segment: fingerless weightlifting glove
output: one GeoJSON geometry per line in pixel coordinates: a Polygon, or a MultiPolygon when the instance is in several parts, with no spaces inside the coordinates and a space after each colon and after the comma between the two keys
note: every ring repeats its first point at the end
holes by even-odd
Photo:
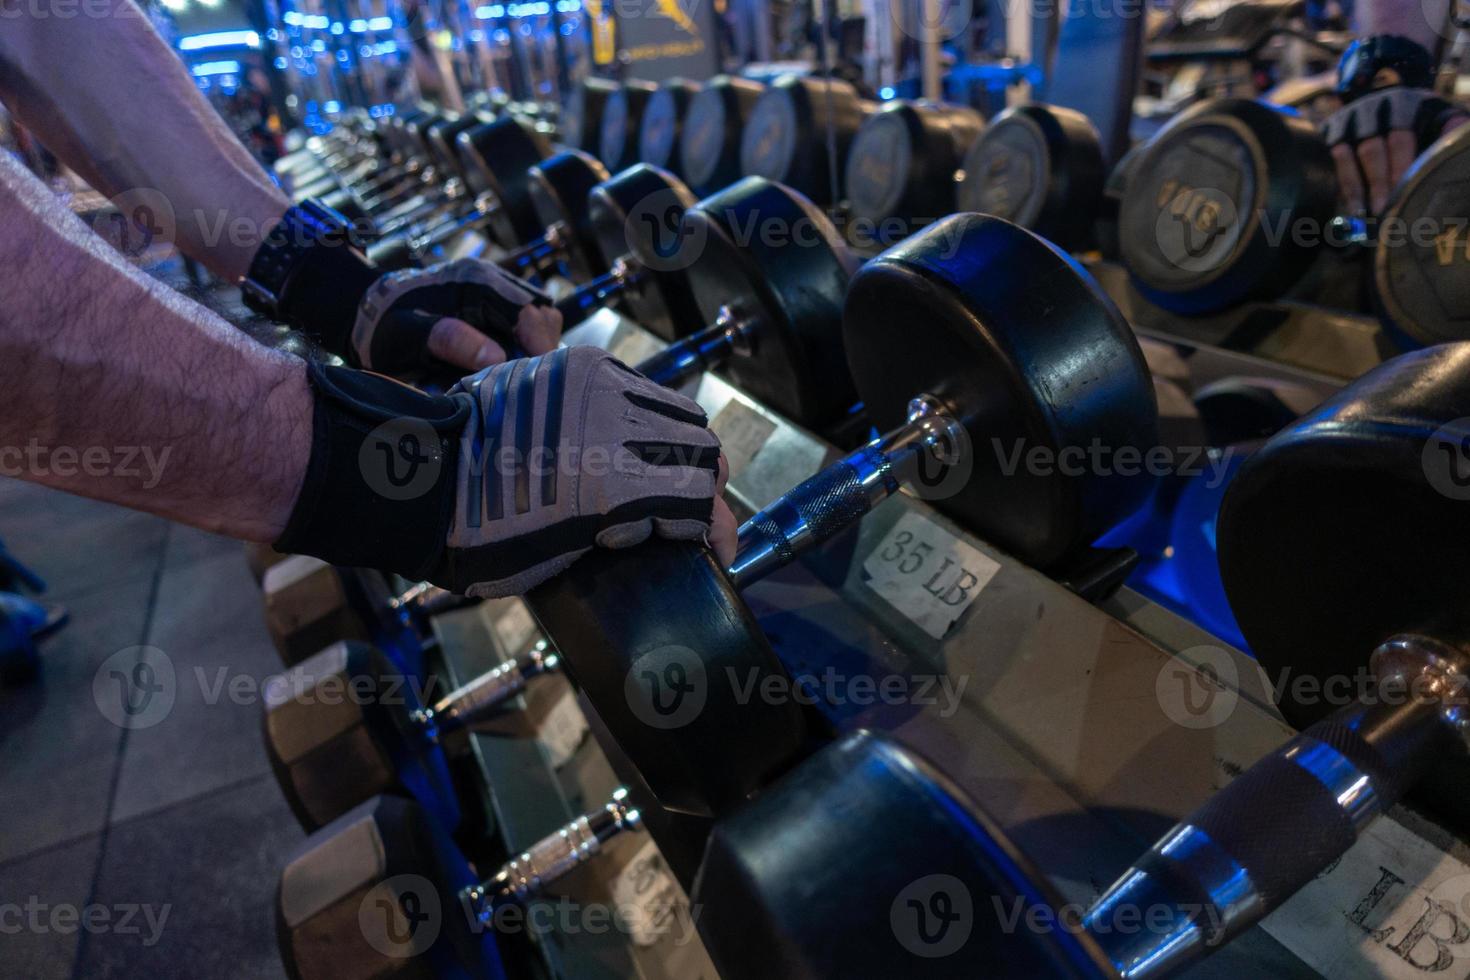
{"type": "Polygon", "coordinates": [[[466,378],[444,395],[432,396],[381,377],[319,364],[307,366],[315,401],[312,448],[307,475],[284,534],[274,546],[283,552],[311,554],[333,563],[384,569],[475,597],[519,594],[569,566],[594,546],[625,548],[652,536],[701,540],[710,528],[720,447],[696,403],[647,380],[602,350],[578,346],[502,364],[466,378]]]}
{"type": "Polygon", "coordinates": [[[358,234],[344,217],[315,201],[306,201],[289,209],[259,247],[242,286],[242,295],[251,310],[301,330],[350,365],[395,374],[419,371],[440,364],[427,351],[428,333],[442,317],[462,318],[515,356],[518,349],[513,331],[521,310],[528,305],[552,305],[548,296],[490,263],[467,258],[423,269],[408,269],[386,275],[365,257],[358,234]]]}
{"type": "Polygon", "coordinates": [[[1429,90],[1400,87],[1394,87],[1366,94],[1333,113],[1322,125],[1324,140],[1331,146],[1342,144],[1354,147],[1359,143],[1373,138],[1387,136],[1391,131],[1402,130],[1415,134],[1416,152],[1422,152],[1440,136],[1448,122],[1464,111],[1429,90]]]}

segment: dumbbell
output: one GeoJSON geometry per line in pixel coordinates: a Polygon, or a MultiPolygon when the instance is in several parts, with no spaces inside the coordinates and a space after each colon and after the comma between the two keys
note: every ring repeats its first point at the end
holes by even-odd
{"type": "Polygon", "coordinates": [[[1470,338],[1470,232],[1470,127],[1462,126],[1440,139],[1420,156],[1391,195],[1380,223],[1380,240],[1373,259],[1372,290],[1375,308],[1383,320],[1411,343],[1427,345],[1470,338]],[[1397,245],[1383,239],[1384,229],[1409,229],[1409,234],[1397,245]],[[1414,234],[1414,227],[1433,229],[1433,235],[1414,234]]]}
{"type": "Polygon", "coordinates": [[[309,137],[304,148],[278,160],[272,166],[272,171],[288,189],[294,190],[327,178],[348,173],[359,168],[368,169],[379,164],[390,149],[385,135],[375,127],[340,127],[331,134],[309,137]]]}
{"type": "Polygon", "coordinates": [[[985,211],[1015,221],[1011,216],[985,208],[957,207],[956,182],[964,154],[985,126],[980,114],[967,107],[907,101],[888,103],[868,117],[854,137],[846,161],[844,181],[851,220],[871,225],[872,231],[863,230],[863,238],[887,245],[905,236],[910,230],[959,210],[985,211]],[[915,224],[895,233],[894,219],[911,219],[915,224]]]}
{"type": "Polygon", "coordinates": [[[742,135],[765,88],[763,84],[735,76],[719,75],[706,80],[690,102],[680,145],[680,173],[697,196],[706,196],[733,183],[742,176],[740,158],[742,135]]]}
{"type": "Polygon", "coordinates": [[[270,680],[263,693],[265,743],[275,776],[294,814],[308,831],[320,827],[373,796],[390,791],[416,798],[446,829],[455,830],[462,814],[440,740],[456,731],[466,730],[500,713],[535,678],[558,670],[558,657],[543,643],[427,704],[422,677],[405,672],[399,662],[368,644],[343,641],[332,645],[270,680]]]}
{"type": "Polygon", "coordinates": [[[957,196],[959,209],[993,214],[1021,225],[1073,252],[1089,248],[1106,177],[1100,136],[1086,117],[1072,109],[1033,103],[1005,110],[967,148],[960,168],[964,171],[957,196]]]}
{"type": "Polygon", "coordinates": [[[1365,286],[1371,305],[1408,347],[1470,337],[1470,300],[1465,289],[1467,259],[1464,215],[1470,207],[1470,137],[1456,130],[1419,156],[1376,223],[1336,215],[1338,187],[1330,152],[1313,126],[1302,118],[1259,102],[1226,98],[1186,110],[1161,131],[1140,155],[1119,209],[1120,252],[1136,291],[1158,307],[1182,315],[1210,314],[1248,301],[1273,299],[1302,286],[1306,272],[1323,253],[1347,254],[1346,271],[1356,271],[1355,257],[1372,264],[1347,282],[1349,295],[1335,298],[1356,308],[1359,293],[1365,286]]]}
{"type": "Polygon", "coordinates": [[[313,182],[296,186],[292,195],[298,200],[313,197],[384,234],[391,234],[415,221],[429,217],[445,198],[454,198],[461,190],[460,174],[454,156],[443,147],[443,134],[459,132],[476,124],[475,117],[422,113],[398,122],[395,131],[398,135],[387,157],[370,158],[347,172],[325,174],[313,182]]]}
{"type": "Polygon", "coordinates": [[[882,436],[768,506],[741,529],[738,556],[728,572],[699,546],[657,540],[627,551],[595,551],[529,594],[526,600],[598,719],[591,726],[627,761],[619,775],[669,811],[705,819],[753,793],[804,750],[807,722],[795,703],[741,698],[742,685],[781,681],[783,668],[737,590],[837,533],[905,484],[987,541],[1037,568],[1058,570],[1147,499],[1151,486],[1147,476],[1125,477],[1111,468],[1072,477],[1010,469],[986,447],[1019,445],[1057,452],[1096,444],[1140,451],[1157,443],[1157,414],[1151,382],[1132,332],[1094,282],[1070,259],[1031,233],[987,215],[961,214],[940,221],[866,264],[847,291],[842,330],[852,377],[882,436]],[[642,678],[671,678],[678,673],[703,691],[697,713],[659,726],[658,696],[640,687],[642,678]]]}
{"type": "Polygon", "coordinates": [[[568,149],[530,168],[528,185],[529,196],[541,227],[541,233],[498,260],[500,267],[519,276],[541,276],[565,264],[572,280],[590,280],[606,272],[607,265],[596,244],[596,233],[591,224],[589,198],[593,189],[609,177],[607,170],[597,159],[582,151],[568,149]]]}
{"type": "MultiPolygon", "coordinates": [[[[280,177],[289,179],[291,186],[297,187],[331,176],[343,174],[364,163],[374,166],[380,165],[390,158],[399,143],[390,131],[389,120],[376,121],[366,120],[340,126],[329,133],[308,138],[303,149],[276,161],[272,169],[280,177]]],[[[402,114],[409,114],[423,110],[409,106],[402,114]]]]}
{"type": "MultiPolygon", "coordinates": [[[[684,211],[678,230],[676,252],[649,240],[629,242],[648,255],[641,261],[635,253],[613,263],[625,280],[651,280],[668,285],[668,296],[688,288],[698,317],[673,326],[687,332],[694,323],[706,325],[635,367],[660,384],[676,386],[704,371],[718,368],[755,400],[795,422],[819,430],[847,417],[856,400],[842,350],[841,303],[856,262],[828,217],[801,194],[762,178],[748,178],[684,211]]],[[[566,318],[582,317],[588,306],[614,290],[606,280],[598,280],[559,302],[566,318]]],[[[640,174],[647,187],[663,182],[674,189],[652,198],[655,223],[685,200],[671,178],[650,169],[640,174]]],[[[643,234],[648,225],[635,219],[635,233],[643,234]]],[[[613,227],[607,236],[616,239],[620,230],[613,227]]],[[[646,204],[636,217],[648,216],[646,204]]]]}
{"type": "Polygon", "coordinates": [[[876,104],[861,99],[856,88],[844,80],[786,74],[771,84],[757,101],[741,138],[741,172],[748,176],[762,176],[795,189],[821,206],[836,205],[842,198],[841,178],[850,146],[864,120],[877,109],[876,104]]]}
{"type": "MultiPolygon", "coordinates": [[[[486,126],[488,118],[474,113],[454,114],[427,112],[396,119],[388,132],[398,134],[389,158],[396,165],[364,186],[344,180],[342,189],[321,195],[330,206],[348,202],[372,217],[379,234],[390,235],[411,229],[424,222],[434,222],[441,211],[468,197],[465,186],[471,173],[457,145],[460,134],[486,126]]],[[[498,170],[508,167],[517,156],[526,156],[523,149],[508,145],[515,134],[502,133],[493,148],[506,153],[506,159],[493,158],[490,165],[498,170]]],[[[529,123],[523,123],[529,135],[521,138],[523,142],[539,135],[529,123]]],[[[539,159],[550,154],[542,137],[539,159]]]]}
{"type": "Polygon", "coordinates": [[[568,147],[595,154],[599,152],[602,129],[602,120],[607,102],[619,87],[617,81],[593,76],[584,77],[572,90],[562,116],[561,133],[562,142],[568,147]]]}
{"type": "Polygon", "coordinates": [[[715,827],[693,898],[755,910],[755,922],[713,919],[702,932],[722,977],[760,976],[763,966],[779,962],[781,976],[970,975],[980,968],[1001,974],[1151,979],[1177,973],[1254,925],[1343,855],[1376,819],[1417,786],[1425,790],[1414,804],[1462,829],[1470,812],[1463,786],[1470,773],[1470,627],[1459,592],[1468,520],[1470,345],[1460,343],[1403,355],[1375,369],[1264,446],[1242,469],[1226,497],[1218,525],[1221,570],[1230,602],[1260,664],[1271,673],[1292,669],[1293,684],[1274,685],[1283,712],[1302,732],[1262,758],[1173,828],[1113,884],[1073,928],[1004,930],[1005,917],[979,914],[979,904],[996,895],[1025,922],[1037,908],[1054,916],[1062,906],[1045,881],[991,819],[932,764],[890,739],[860,734],[797,768],[779,787],[715,827]],[[918,937],[893,928],[904,889],[931,874],[948,875],[976,904],[969,936],[948,949],[922,946],[918,937]],[[1358,679],[1368,667],[1371,687],[1334,709],[1331,681],[1358,679]],[[739,941],[750,929],[773,931],[774,941],[757,945],[739,941]],[[1121,928],[1126,920],[1146,913],[1147,928],[1121,928]]]}
{"type": "Polygon", "coordinates": [[[600,308],[618,302],[644,328],[668,341],[677,338],[690,324],[699,322],[700,314],[674,249],[684,212],[696,202],[693,193],[673,174],[647,164],[637,164],[596,185],[588,196],[588,217],[595,241],[607,271],[556,302],[565,329],[578,324],[600,308]]]}
{"type": "Polygon", "coordinates": [[[1222,99],[1199,104],[1180,114],[1159,132],[1139,156],[1119,207],[1119,251],[1137,291],[1156,306],[1185,316],[1215,312],[1251,300],[1278,296],[1301,276],[1318,252],[1292,234],[1293,225],[1310,226],[1324,233],[1336,207],[1337,187],[1332,158],[1316,129],[1304,119],[1257,101],[1222,99]]]}
{"type": "Polygon", "coordinates": [[[638,162],[640,133],[643,116],[658,87],[652,82],[630,80],[622,83],[606,100],[601,117],[597,156],[610,171],[620,171],[638,162]]]}
{"type": "Polygon", "coordinates": [[[639,161],[679,174],[683,171],[681,150],[689,108],[700,87],[697,83],[681,78],[672,78],[660,82],[643,111],[638,134],[637,156],[639,161]]]}
{"type": "Polygon", "coordinates": [[[394,156],[397,165],[372,173],[365,181],[343,181],[341,194],[350,197],[357,207],[374,217],[375,222],[391,222],[424,206],[424,192],[437,190],[458,172],[451,161],[440,160],[436,146],[429,138],[430,128],[448,125],[473,125],[474,118],[434,112],[395,120],[395,129],[401,133],[402,142],[394,156]]]}
{"type": "MultiPolygon", "coordinates": [[[[420,173],[419,186],[414,187],[409,198],[381,215],[375,223],[382,233],[390,234],[432,218],[459,198],[468,197],[465,182],[465,168],[457,147],[458,136],[484,124],[485,120],[474,114],[447,114],[434,118],[425,119],[415,134],[424,147],[421,159],[427,166],[420,173]]],[[[366,202],[362,202],[365,209],[372,211],[366,202]]]]}
{"type": "MultiPolygon", "coordinates": [[[[429,164],[421,170],[420,185],[411,188],[411,196],[374,219],[381,235],[417,234],[464,209],[484,202],[472,191],[471,178],[482,178],[483,174],[474,168],[486,166],[499,173],[519,163],[524,166],[548,156],[550,151],[546,141],[529,122],[512,116],[489,122],[478,114],[427,119],[419,128],[418,138],[427,150],[419,153],[418,158],[429,164]],[[473,157],[460,152],[459,136],[476,131],[487,145],[473,157]],[[498,122],[504,125],[486,135],[482,130],[498,122]]],[[[370,202],[360,202],[370,211],[375,210],[370,202]]],[[[483,179],[476,179],[475,185],[484,184],[483,179]]]]}
{"type": "Polygon", "coordinates": [[[358,640],[375,644],[391,653],[406,668],[422,675],[422,652],[429,618],[473,601],[421,583],[395,595],[386,578],[376,571],[339,567],[308,556],[288,556],[266,569],[261,583],[268,632],[284,664],[291,667],[337,640],[358,640]]]}
{"type": "Polygon", "coordinates": [[[513,248],[540,235],[543,227],[537,217],[530,194],[531,168],[551,156],[551,147],[542,134],[524,120],[512,117],[480,124],[456,134],[453,149],[459,160],[465,191],[448,211],[433,221],[409,227],[368,247],[369,258],[384,268],[397,269],[421,262],[433,249],[466,232],[484,230],[502,247],[513,248]]]}
{"type": "Polygon", "coordinates": [[[501,978],[507,975],[495,942],[495,920],[501,909],[533,900],[542,891],[598,855],[610,840],[638,830],[642,817],[619,790],[604,807],[584,815],[532,845],[488,877],[481,878],[441,825],[412,801],[385,795],[368,801],[308,837],[290,857],[281,875],[276,901],[278,943],[289,973],[298,980],[366,980],[388,976],[501,978]]]}

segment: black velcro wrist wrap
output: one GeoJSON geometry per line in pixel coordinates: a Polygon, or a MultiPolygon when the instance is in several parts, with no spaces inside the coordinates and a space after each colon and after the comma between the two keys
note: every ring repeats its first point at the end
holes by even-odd
{"type": "Polygon", "coordinates": [[[327,351],[351,359],[351,335],[360,301],[381,273],[356,251],[345,246],[318,245],[308,250],[303,259],[303,265],[288,287],[282,303],[282,309],[290,325],[310,335],[327,351]]]}
{"type": "Polygon", "coordinates": [[[335,564],[393,571],[413,580],[424,578],[442,556],[456,495],[460,435],[472,406],[469,398],[429,395],[379,375],[309,362],[307,372],[314,399],[313,439],[306,477],[285,531],[273,547],[285,553],[309,554],[335,564]]]}
{"type": "MultiPolygon", "coordinates": [[[[356,246],[354,229],[345,220],[323,207],[308,202],[291,209],[268,234],[257,253],[246,279],[277,288],[274,309],[254,308],[278,318],[312,337],[324,350],[345,357],[349,354],[350,338],[361,299],[382,273],[356,246]]],[[[247,302],[254,291],[246,290],[247,302]]]]}

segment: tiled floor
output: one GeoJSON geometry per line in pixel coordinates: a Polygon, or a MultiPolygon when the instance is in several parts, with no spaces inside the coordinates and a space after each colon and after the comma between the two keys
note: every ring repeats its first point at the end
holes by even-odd
{"type": "Polygon", "coordinates": [[[52,598],[70,607],[73,622],[44,643],[42,676],[30,686],[0,689],[0,977],[35,979],[75,977],[271,978],[284,975],[275,944],[273,898],[280,866],[302,835],[271,777],[259,732],[258,682],[280,667],[261,619],[260,597],[239,544],[164,521],[10,480],[0,480],[0,540],[49,581],[52,598]],[[160,650],[175,673],[169,709],[144,713],[151,727],[123,729],[109,720],[113,655],[145,644],[160,650]]]}

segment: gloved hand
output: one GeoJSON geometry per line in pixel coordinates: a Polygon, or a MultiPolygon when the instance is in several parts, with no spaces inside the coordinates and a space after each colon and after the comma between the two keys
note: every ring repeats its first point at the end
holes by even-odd
{"type": "Polygon", "coordinates": [[[1426,89],[1397,86],[1371,92],[1339,109],[1323,124],[1323,133],[1335,161],[1343,205],[1349,215],[1379,214],[1385,209],[1389,195],[1418,155],[1443,134],[1470,119],[1463,110],[1426,89]]]}
{"type": "Polygon", "coordinates": [[[511,355],[537,355],[556,348],[562,322],[547,296],[490,263],[467,258],[420,270],[407,270],[386,274],[367,259],[352,226],[342,216],[311,200],[289,209],[260,245],[241,290],[247,304],[256,311],[301,330],[351,365],[385,373],[415,376],[453,370],[452,377],[504,361],[511,355]]]}
{"type": "Polygon", "coordinates": [[[718,442],[697,404],[642,377],[602,350],[577,346],[500,365],[465,379],[444,395],[431,396],[375,375],[318,365],[307,367],[316,402],[312,452],[307,475],[285,532],[275,546],[285,552],[311,554],[337,564],[378,568],[429,581],[458,593],[479,596],[517,595],[564,569],[595,546],[623,549],[654,535],[675,539],[704,540],[717,525],[721,560],[733,559],[734,520],[718,497],[726,475],[718,442]]]}
{"type": "Polygon", "coordinates": [[[361,299],[351,334],[348,362],[367,369],[398,375],[423,373],[446,365],[472,372],[507,361],[509,350],[532,357],[556,349],[561,334],[561,317],[545,294],[488,262],[466,258],[421,269],[400,270],[380,277],[361,299]]]}

